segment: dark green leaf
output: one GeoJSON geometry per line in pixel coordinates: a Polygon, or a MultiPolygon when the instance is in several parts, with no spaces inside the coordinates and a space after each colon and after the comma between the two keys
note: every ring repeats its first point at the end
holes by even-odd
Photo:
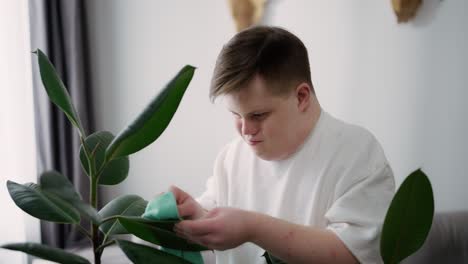
{"type": "Polygon", "coordinates": [[[91,264],[88,260],[82,257],[68,252],[63,250],[35,243],[15,243],[11,244],[7,244],[0,247],[11,250],[19,251],[47,260],[65,264],[91,264]]]}
{"type": "Polygon", "coordinates": [[[67,201],[81,200],[81,196],[77,193],[74,187],[70,181],[64,176],[60,173],[56,171],[47,171],[42,173],[40,177],[40,185],[42,190],[45,191],[50,192],[62,198],[67,201]]]}
{"type": "Polygon", "coordinates": [[[117,244],[131,261],[136,264],[159,264],[163,263],[180,264],[190,264],[192,263],[184,259],[165,252],[151,247],[123,240],[117,240],[117,244]]]}
{"type": "MultiPolygon", "coordinates": [[[[99,212],[102,217],[105,218],[113,216],[140,216],[144,213],[146,206],[148,202],[136,195],[125,195],[116,198],[110,202],[104,207],[99,212]]],[[[102,224],[99,229],[104,233],[108,235],[119,234],[126,234],[128,233],[126,229],[122,227],[120,223],[116,220],[112,220],[102,224]]]]}
{"type": "Polygon", "coordinates": [[[389,264],[398,263],[405,258],[417,251],[424,243],[432,224],[434,209],[433,191],[429,179],[421,170],[417,170],[408,176],[400,186],[391,203],[386,215],[383,227],[380,248],[382,257],[385,263],[389,264]]]}
{"type": "Polygon", "coordinates": [[[83,215],[92,220],[94,224],[99,224],[101,219],[99,215],[95,209],[91,206],[83,201],[82,200],[80,195],[76,191],[74,187],[70,181],[64,176],[58,172],[54,171],[46,171],[41,175],[40,180],[40,188],[43,193],[47,193],[52,194],[56,197],[60,198],[67,202],[77,210],[83,215]]]}
{"type": "MultiPolygon", "coordinates": [[[[126,179],[129,171],[129,160],[128,156],[120,157],[110,161],[106,165],[104,160],[105,158],[105,151],[106,149],[114,138],[111,132],[104,131],[99,131],[89,136],[85,139],[85,143],[88,149],[91,151],[95,150],[95,161],[96,171],[98,172],[102,170],[102,172],[99,177],[99,184],[104,185],[114,185],[119,183],[126,179]]],[[[80,151],[80,158],[82,166],[85,171],[89,176],[89,165],[87,160],[82,145],[80,151]]]]}
{"type": "Polygon", "coordinates": [[[146,241],[168,248],[172,249],[176,249],[186,251],[197,251],[210,250],[205,247],[195,244],[191,243],[184,239],[178,236],[173,232],[173,228],[176,223],[180,221],[176,220],[171,220],[161,221],[149,220],[144,218],[134,217],[118,217],[119,221],[126,230],[130,233],[146,241]]]}
{"type": "Polygon", "coordinates": [[[37,218],[44,220],[63,223],[78,223],[80,219],[80,215],[71,205],[55,195],[54,194],[41,191],[38,185],[31,183],[27,183],[23,185],[11,181],[7,181],[7,187],[10,195],[17,206],[27,213],[37,218]]]}
{"type": "Polygon", "coordinates": [[[140,150],[152,143],[160,136],[169,124],[193,76],[195,68],[188,65],[182,69],[150,103],[146,108],[136,119],[136,120],[120,133],[112,142],[106,150],[106,160],[111,160],[117,157],[127,156],[140,150]]]}
{"type": "Polygon", "coordinates": [[[81,122],[73,105],[67,90],[65,86],[59,77],[54,67],[49,60],[45,54],[39,49],[35,52],[37,55],[41,78],[47,93],[51,101],[64,112],[67,117],[74,126],[79,129],[81,135],[85,135],[82,127],[81,122]]]}

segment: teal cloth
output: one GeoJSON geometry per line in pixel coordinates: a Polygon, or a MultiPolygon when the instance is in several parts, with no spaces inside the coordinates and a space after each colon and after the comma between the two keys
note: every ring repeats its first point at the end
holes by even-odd
{"type": "MultiPolygon", "coordinates": [[[[177,205],[173,192],[167,192],[158,196],[149,202],[142,217],[152,220],[172,220],[181,219],[178,212],[177,205]]],[[[184,251],[165,248],[161,248],[161,250],[180,257],[194,264],[204,264],[204,262],[200,252],[184,251]]]]}

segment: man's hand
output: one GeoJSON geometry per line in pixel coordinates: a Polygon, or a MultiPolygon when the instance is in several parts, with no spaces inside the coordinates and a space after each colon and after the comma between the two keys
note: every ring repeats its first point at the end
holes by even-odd
{"type": "Polygon", "coordinates": [[[326,229],[322,229],[300,225],[289,222],[263,214],[244,210],[226,207],[228,208],[216,208],[210,211],[204,216],[197,220],[186,220],[176,224],[174,230],[179,236],[212,249],[223,250],[234,248],[246,242],[251,242],[264,249],[287,263],[298,263],[302,264],[317,263],[357,263],[357,260],[345,245],[333,232],[326,229]]]}
{"type": "Polygon", "coordinates": [[[181,222],[175,226],[175,232],[180,236],[186,239],[205,246],[212,249],[220,250],[224,250],[236,247],[248,241],[249,241],[251,232],[250,229],[251,223],[250,219],[251,213],[243,210],[232,208],[215,208],[207,213],[202,219],[196,220],[187,220],[181,222]]]}
{"type": "Polygon", "coordinates": [[[185,219],[189,219],[193,220],[203,218],[208,212],[191,196],[182,190],[175,186],[171,186],[170,191],[174,194],[178,208],[179,216],[185,219]]]}

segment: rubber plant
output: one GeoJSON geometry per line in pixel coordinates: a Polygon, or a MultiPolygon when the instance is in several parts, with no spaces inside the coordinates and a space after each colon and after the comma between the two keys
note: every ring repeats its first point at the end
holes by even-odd
{"type": "MultiPolygon", "coordinates": [[[[98,185],[116,185],[125,180],[129,170],[129,156],[154,142],[163,132],[171,121],[194,74],[195,68],[188,65],[182,68],[131,124],[116,136],[107,131],[99,131],[90,135],[86,135],[66,88],[48,58],[40,49],[36,52],[42,81],[50,100],[62,110],[79,134],[81,141],[80,158],[83,169],[89,177],[90,185],[89,205],[83,200],[67,177],[56,171],[47,171],[41,174],[38,183],[29,183],[21,184],[11,181],[7,181],[7,188],[11,197],[17,206],[27,213],[42,220],[72,225],[89,239],[93,249],[95,264],[100,264],[103,251],[108,245],[117,244],[133,263],[191,263],[183,259],[156,248],[120,239],[115,235],[124,234],[134,234],[142,239],[165,248],[190,251],[208,250],[202,246],[190,243],[176,236],[172,229],[179,220],[153,221],[141,218],[147,204],[145,200],[137,195],[123,195],[111,201],[98,211],[97,205],[98,197],[98,185]],[[80,225],[80,221],[83,217],[91,222],[89,230],[80,225]]],[[[16,243],[3,245],[2,248],[19,251],[44,259],[60,263],[79,264],[90,263],[87,259],[67,251],[36,243],[16,243]]]]}

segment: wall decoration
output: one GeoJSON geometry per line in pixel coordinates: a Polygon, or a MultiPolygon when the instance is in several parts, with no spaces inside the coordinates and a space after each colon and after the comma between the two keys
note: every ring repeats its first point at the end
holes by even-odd
{"type": "Polygon", "coordinates": [[[263,15],[264,7],[266,0],[229,0],[230,7],[231,9],[231,13],[234,19],[236,24],[236,28],[238,32],[249,27],[258,23],[261,19],[263,15]]]}
{"type": "Polygon", "coordinates": [[[413,18],[418,10],[422,3],[422,0],[392,0],[392,5],[395,13],[397,17],[397,22],[399,23],[406,22],[413,18]]]}

